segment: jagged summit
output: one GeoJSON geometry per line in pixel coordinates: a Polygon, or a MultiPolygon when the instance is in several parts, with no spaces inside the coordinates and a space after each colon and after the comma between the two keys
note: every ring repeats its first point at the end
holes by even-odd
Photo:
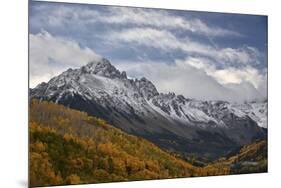
{"type": "Polygon", "coordinates": [[[126,72],[121,72],[114,67],[110,62],[110,61],[105,58],[101,58],[103,59],[96,61],[92,61],[90,62],[86,65],[82,67],[81,68],[81,72],[84,74],[94,74],[114,79],[114,78],[125,79],[127,78],[126,72]]]}
{"type": "Polygon", "coordinates": [[[153,97],[159,95],[159,94],[156,88],[153,83],[144,77],[140,78],[142,79],[137,79],[134,81],[136,86],[138,87],[136,88],[139,88],[141,94],[148,100],[149,100],[153,97]]]}

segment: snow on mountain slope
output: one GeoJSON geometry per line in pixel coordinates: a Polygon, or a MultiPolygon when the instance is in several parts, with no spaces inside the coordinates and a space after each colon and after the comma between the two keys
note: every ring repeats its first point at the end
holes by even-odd
{"type": "Polygon", "coordinates": [[[256,122],[260,127],[267,128],[267,123],[268,109],[268,105],[267,101],[265,102],[251,102],[240,104],[232,104],[233,109],[238,109],[240,114],[245,115],[245,114],[247,115],[256,122]]]}
{"type": "MultiPolygon", "coordinates": [[[[169,119],[178,120],[182,122],[186,122],[190,125],[200,123],[200,125],[211,126],[227,126],[221,118],[227,114],[232,114],[241,118],[249,117],[262,127],[267,127],[267,103],[255,103],[257,102],[239,104],[222,101],[201,101],[193,99],[188,99],[181,95],[176,95],[173,93],[164,94],[158,92],[156,88],[150,81],[145,78],[137,79],[128,79],[125,72],[121,72],[114,67],[107,59],[103,59],[99,62],[91,62],[79,69],[69,69],[58,76],[51,79],[48,83],[49,84],[43,83],[37,86],[33,91],[33,95],[43,96],[48,99],[54,97],[56,98],[55,102],[59,102],[63,96],[70,95],[79,94],[82,98],[90,100],[99,100],[101,101],[105,98],[111,98],[112,102],[110,105],[118,106],[118,107],[127,112],[133,108],[135,112],[143,115],[145,114],[157,112],[169,119]],[[42,93],[42,87],[44,87],[44,93],[42,93]]],[[[105,106],[110,104],[101,104],[105,106]]]]}

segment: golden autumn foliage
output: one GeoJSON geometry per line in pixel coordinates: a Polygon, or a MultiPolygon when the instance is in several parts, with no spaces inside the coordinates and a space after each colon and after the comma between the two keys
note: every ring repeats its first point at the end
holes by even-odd
{"type": "MultiPolygon", "coordinates": [[[[30,120],[29,124],[30,140],[29,174],[31,187],[38,186],[58,185],[87,183],[155,179],[216,175],[228,174],[231,173],[229,159],[202,167],[196,167],[172,154],[164,151],[145,139],[127,134],[116,128],[108,124],[102,119],[89,116],[86,113],[71,109],[64,106],[44,101],[32,100],[30,104],[30,120]]],[[[250,149],[243,149],[244,153],[250,149]]]]}
{"type": "Polygon", "coordinates": [[[31,152],[30,155],[30,161],[32,161],[32,163],[30,165],[30,169],[32,169],[30,172],[30,180],[34,186],[41,186],[54,185],[58,185],[62,183],[63,182],[62,178],[59,173],[56,173],[51,163],[50,163],[48,154],[46,152],[40,153],[35,152],[31,152]]]}
{"type": "Polygon", "coordinates": [[[169,154],[146,140],[135,136],[129,135],[116,128],[109,125],[102,119],[88,116],[86,113],[70,109],[64,106],[44,101],[32,100],[30,108],[30,121],[29,125],[30,137],[30,186],[36,186],[55,185],[120,181],[150,179],[183,177],[196,176],[196,168],[190,164],[169,154]]]}
{"type": "Polygon", "coordinates": [[[66,178],[66,183],[69,184],[77,184],[81,183],[80,177],[75,174],[72,174],[67,177],[66,178]]]}

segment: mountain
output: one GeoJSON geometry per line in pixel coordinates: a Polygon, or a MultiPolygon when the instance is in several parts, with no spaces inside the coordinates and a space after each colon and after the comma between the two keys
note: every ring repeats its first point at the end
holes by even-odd
{"type": "Polygon", "coordinates": [[[128,133],[146,138],[165,150],[180,153],[183,155],[193,155],[210,160],[215,159],[257,139],[267,138],[267,129],[260,127],[261,123],[266,118],[265,113],[257,113],[249,107],[255,108],[252,103],[242,104],[234,104],[224,101],[202,101],[186,98],[181,95],[177,95],[173,93],[159,93],[153,83],[146,78],[136,79],[129,79],[125,72],[121,72],[114,67],[106,58],[101,60],[91,62],[84,66],[78,69],[69,69],[61,74],[53,78],[47,83],[41,83],[35,88],[30,90],[30,97],[37,99],[51,101],[61,104],[71,108],[86,112],[91,115],[102,118],[118,128],[128,133]]]}

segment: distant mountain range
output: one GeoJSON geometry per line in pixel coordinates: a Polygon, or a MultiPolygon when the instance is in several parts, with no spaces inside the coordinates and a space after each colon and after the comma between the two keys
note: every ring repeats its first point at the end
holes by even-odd
{"type": "Polygon", "coordinates": [[[33,89],[30,89],[30,98],[51,101],[75,109],[86,112],[91,115],[105,119],[106,121],[128,133],[146,138],[160,147],[166,150],[179,153],[186,156],[195,155],[203,159],[212,160],[227,154],[240,147],[250,143],[257,139],[263,139],[267,137],[267,101],[261,102],[251,102],[240,104],[223,101],[203,101],[192,99],[173,93],[159,93],[153,83],[146,78],[136,79],[129,79],[125,72],[121,72],[114,67],[108,60],[104,58],[98,61],[93,61],[78,69],[69,69],[59,75],[54,77],[47,83],[42,83],[33,89]]]}

